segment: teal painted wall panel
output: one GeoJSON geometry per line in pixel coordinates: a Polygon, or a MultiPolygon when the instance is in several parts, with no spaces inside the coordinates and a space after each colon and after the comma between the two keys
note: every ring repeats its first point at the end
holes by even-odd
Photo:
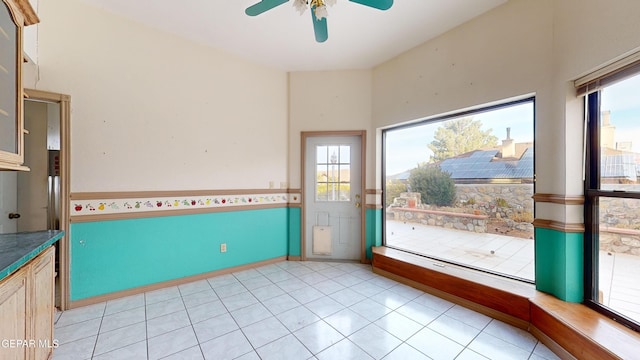
{"type": "Polygon", "coordinates": [[[301,256],[301,208],[289,208],[289,229],[288,252],[288,256],[301,256]]]}
{"type": "Polygon", "coordinates": [[[382,209],[366,209],[366,235],[365,239],[366,243],[366,255],[367,259],[372,259],[372,246],[382,246],[382,209]]]}
{"type": "Polygon", "coordinates": [[[77,300],[127,289],[270,259],[287,255],[289,225],[287,208],[230,212],[94,222],[72,223],[70,230],[71,256],[70,273],[71,300],[77,300]],[[227,243],[227,253],[220,253],[220,243],[227,243]]]}
{"type": "Polygon", "coordinates": [[[565,301],[572,302],[582,302],[584,299],[584,235],[581,233],[565,233],[566,249],[567,254],[565,267],[567,280],[566,287],[566,296],[565,301]]]}
{"type": "Polygon", "coordinates": [[[583,233],[566,233],[551,229],[535,228],[535,257],[536,289],[552,294],[565,301],[574,302],[581,302],[583,298],[584,281],[583,268],[583,233]]]}

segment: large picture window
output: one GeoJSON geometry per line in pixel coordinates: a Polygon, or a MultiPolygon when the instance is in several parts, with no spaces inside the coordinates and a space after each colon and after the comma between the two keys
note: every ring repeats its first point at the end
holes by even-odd
{"type": "Polygon", "coordinates": [[[529,282],[534,282],[534,209],[532,197],[534,191],[534,98],[521,100],[383,130],[383,165],[385,214],[384,227],[384,241],[387,246],[447,262],[529,282]]]}
{"type": "Polygon", "coordinates": [[[586,303],[633,328],[640,331],[640,287],[637,277],[640,272],[640,99],[637,90],[640,86],[640,74],[611,83],[587,96],[588,150],[587,174],[585,184],[585,231],[586,303]]]}

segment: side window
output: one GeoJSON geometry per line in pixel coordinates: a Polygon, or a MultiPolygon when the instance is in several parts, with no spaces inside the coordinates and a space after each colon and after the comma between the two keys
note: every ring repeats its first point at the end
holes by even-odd
{"type": "Polygon", "coordinates": [[[640,75],[635,75],[603,87],[587,96],[589,143],[585,196],[585,241],[586,291],[585,298],[587,303],[640,331],[640,285],[636,279],[640,272],[640,97],[636,94],[640,84],[640,75]]]}

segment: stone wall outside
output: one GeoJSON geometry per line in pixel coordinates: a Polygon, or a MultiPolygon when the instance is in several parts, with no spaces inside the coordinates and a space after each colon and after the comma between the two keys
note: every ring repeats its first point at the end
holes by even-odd
{"type": "Polygon", "coordinates": [[[503,220],[510,228],[533,232],[533,198],[533,184],[456,184],[457,207],[461,209],[460,213],[444,210],[421,203],[420,194],[411,192],[401,193],[387,210],[388,218],[396,220],[481,233],[486,232],[488,221],[491,218],[503,220]]]}
{"type": "MultiPolygon", "coordinates": [[[[601,197],[599,201],[600,223],[599,241],[601,250],[614,253],[623,253],[640,256],[640,200],[635,199],[611,198],[601,197]]],[[[618,184],[610,186],[612,189],[640,191],[640,185],[625,185],[618,184]]],[[[606,184],[603,188],[607,188],[606,184]]]]}
{"type": "MultiPolygon", "coordinates": [[[[488,219],[502,219],[508,223],[514,228],[533,231],[533,226],[526,221],[521,222],[515,221],[530,216],[532,222],[534,204],[533,197],[533,184],[456,184],[458,206],[465,208],[471,213],[486,215],[484,219],[437,211],[423,211],[431,207],[421,204],[419,194],[413,193],[403,193],[396,203],[388,208],[387,212],[390,219],[481,233],[486,231],[488,219]],[[409,204],[410,199],[416,198],[416,201],[409,204]]],[[[640,200],[632,199],[608,198],[600,198],[600,218],[601,226],[599,242],[601,250],[616,253],[624,253],[640,256],[640,200]]],[[[630,184],[604,184],[603,189],[612,189],[640,191],[640,185],[630,184]]]]}
{"type": "Polygon", "coordinates": [[[487,222],[488,216],[484,215],[480,215],[446,212],[447,211],[428,210],[413,208],[390,207],[387,211],[388,218],[398,221],[416,223],[424,225],[435,226],[479,233],[485,233],[487,228],[487,222]]]}
{"type": "Polygon", "coordinates": [[[533,213],[534,202],[532,198],[533,194],[533,184],[456,184],[457,196],[458,202],[463,205],[467,203],[471,202],[473,208],[482,210],[491,217],[496,218],[508,218],[515,212],[526,212],[533,213]]]}

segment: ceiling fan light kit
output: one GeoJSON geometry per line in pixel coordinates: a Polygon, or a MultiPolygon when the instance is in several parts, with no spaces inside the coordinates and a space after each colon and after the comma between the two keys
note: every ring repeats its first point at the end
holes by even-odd
{"type": "Polygon", "coordinates": [[[314,13],[316,20],[321,20],[324,18],[328,17],[327,6],[332,6],[336,4],[336,0],[311,0],[310,4],[309,1],[305,0],[293,0],[293,6],[302,16],[307,8],[311,7],[313,13],[314,13]]]}
{"type": "MultiPolygon", "coordinates": [[[[328,39],[327,20],[328,15],[327,6],[331,6],[335,5],[337,0],[293,0],[293,6],[302,16],[308,7],[311,9],[315,37],[317,42],[323,42],[328,39]]],[[[263,0],[245,9],[245,13],[250,16],[256,16],[264,12],[289,1],[290,0],[263,0]]],[[[349,1],[363,5],[381,10],[388,10],[393,4],[393,0],[349,0],[349,1]]]]}

